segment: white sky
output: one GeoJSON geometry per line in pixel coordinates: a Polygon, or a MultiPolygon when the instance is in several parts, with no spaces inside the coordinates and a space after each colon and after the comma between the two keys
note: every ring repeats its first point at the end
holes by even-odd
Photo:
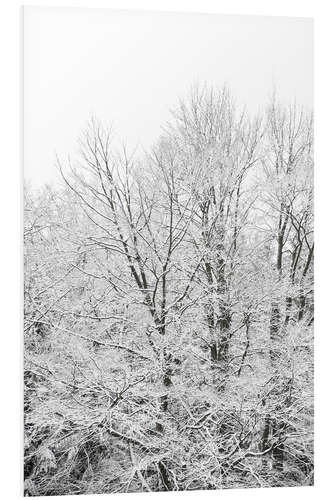
{"type": "Polygon", "coordinates": [[[272,17],[235,16],[195,14],[132,12],[92,9],[24,7],[24,161],[25,177],[35,185],[56,180],[55,153],[63,159],[77,150],[77,137],[91,115],[112,124],[120,140],[125,140],[130,147],[138,145],[148,147],[158,136],[163,125],[170,117],[169,110],[175,106],[179,97],[185,97],[193,83],[205,83],[220,86],[227,83],[238,103],[246,105],[251,112],[264,106],[274,87],[282,100],[296,100],[301,104],[312,107],[313,91],[313,25],[311,19],[272,17]]]}

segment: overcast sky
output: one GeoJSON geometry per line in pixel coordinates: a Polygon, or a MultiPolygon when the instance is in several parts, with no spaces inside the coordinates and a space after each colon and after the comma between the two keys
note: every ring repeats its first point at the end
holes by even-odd
{"type": "Polygon", "coordinates": [[[194,83],[205,83],[220,86],[227,83],[238,103],[246,105],[252,113],[263,106],[275,87],[281,99],[287,101],[295,99],[300,103],[312,108],[313,90],[313,57],[312,20],[297,18],[266,17],[134,12],[92,9],[24,7],[24,159],[25,177],[35,185],[54,181],[57,175],[55,167],[55,153],[63,158],[76,152],[78,135],[91,115],[113,124],[117,136],[131,147],[140,145],[146,148],[157,138],[163,125],[170,117],[169,110],[177,104],[178,98],[185,96],[194,83]]]}

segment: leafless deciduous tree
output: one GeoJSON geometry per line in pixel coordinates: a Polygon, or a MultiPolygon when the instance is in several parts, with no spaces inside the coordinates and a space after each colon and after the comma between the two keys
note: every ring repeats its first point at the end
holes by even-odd
{"type": "Polygon", "coordinates": [[[159,140],[143,155],[115,146],[112,131],[93,118],[81,136],[79,157],[67,165],[57,161],[64,185],[60,190],[46,188],[37,193],[26,188],[25,212],[25,495],[41,495],[304,485],[313,483],[312,399],[313,261],[313,147],[311,114],[295,105],[284,107],[273,98],[263,116],[252,117],[238,109],[228,89],[196,88],[176,107],[159,140]]]}

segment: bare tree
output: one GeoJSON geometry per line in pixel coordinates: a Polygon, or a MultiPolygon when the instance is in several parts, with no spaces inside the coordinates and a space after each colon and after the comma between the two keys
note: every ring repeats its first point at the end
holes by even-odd
{"type": "Polygon", "coordinates": [[[284,107],[272,100],[264,117],[251,117],[243,110],[239,111],[227,88],[211,89],[206,86],[194,89],[185,101],[180,101],[158,141],[143,155],[115,145],[112,131],[93,118],[80,138],[78,156],[67,164],[57,161],[65,185],[57,190],[46,188],[38,193],[26,189],[25,242],[25,494],[40,495],[202,489],[313,484],[312,396],[313,264],[313,167],[312,116],[296,106],[284,107]]]}
{"type": "MultiPolygon", "coordinates": [[[[288,340],[286,330],[291,318],[301,320],[304,313],[305,299],[303,289],[303,284],[311,266],[313,255],[313,247],[312,166],[313,158],[312,117],[295,104],[286,109],[276,103],[274,98],[267,111],[267,137],[263,162],[264,171],[267,179],[267,185],[263,192],[264,210],[266,220],[271,222],[272,234],[275,241],[275,273],[273,293],[276,297],[271,304],[270,331],[270,354],[273,371],[286,378],[286,374],[281,373],[281,348],[288,340]],[[298,314],[293,314],[293,305],[298,301],[298,314]],[[295,294],[294,290],[296,286],[299,291],[295,294]]],[[[270,425],[273,437],[278,437],[281,442],[273,448],[273,467],[283,470],[284,452],[283,438],[286,428],[286,424],[267,418],[263,439],[263,446],[266,446],[270,425]]],[[[287,383],[292,383],[292,377],[290,374],[288,379],[287,383]]]]}

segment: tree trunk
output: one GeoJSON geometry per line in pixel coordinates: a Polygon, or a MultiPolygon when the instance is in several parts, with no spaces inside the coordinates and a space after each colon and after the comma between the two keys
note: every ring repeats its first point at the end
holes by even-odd
{"type": "Polygon", "coordinates": [[[291,296],[287,296],[286,299],[286,306],[285,323],[285,327],[287,327],[289,323],[290,319],[292,304],[292,298],[291,296]]]}
{"type": "MultiPolygon", "coordinates": [[[[172,376],[173,372],[171,364],[173,360],[171,355],[163,352],[163,357],[164,371],[162,381],[166,393],[172,384],[172,376]]],[[[160,398],[160,409],[162,417],[167,411],[169,406],[169,399],[167,394],[163,394],[160,398]]],[[[163,424],[157,421],[156,428],[158,432],[163,433],[164,429],[163,424]]]]}
{"type": "Polygon", "coordinates": [[[303,319],[305,310],[306,300],[303,290],[301,290],[299,298],[298,318],[298,321],[300,321],[303,319]]]}
{"type": "Polygon", "coordinates": [[[270,328],[270,356],[271,362],[273,366],[277,359],[278,355],[277,351],[276,346],[279,336],[280,330],[280,326],[281,318],[279,305],[277,302],[273,302],[271,307],[270,328]]]}
{"type": "MultiPolygon", "coordinates": [[[[274,469],[278,471],[282,471],[284,466],[284,443],[280,443],[272,449],[272,465],[274,469]]],[[[272,437],[278,440],[283,436],[285,428],[284,424],[280,422],[276,419],[274,419],[272,427],[272,437]]]]}

